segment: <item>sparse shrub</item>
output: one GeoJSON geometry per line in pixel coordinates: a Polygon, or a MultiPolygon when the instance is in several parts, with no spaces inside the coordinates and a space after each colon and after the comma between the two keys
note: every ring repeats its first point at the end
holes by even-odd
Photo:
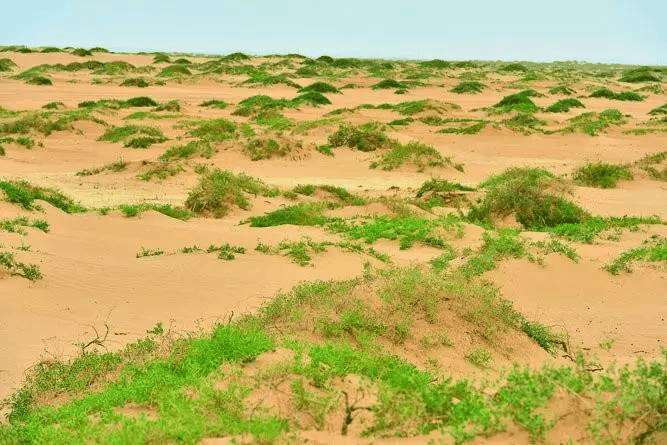
{"type": "Polygon", "coordinates": [[[525,134],[529,134],[535,130],[540,130],[536,127],[547,124],[546,122],[540,119],[536,118],[533,114],[525,112],[519,112],[510,118],[502,122],[508,128],[512,130],[521,132],[525,134]]]}
{"type": "Polygon", "coordinates": [[[8,252],[0,251],[0,265],[12,275],[19,275],[31,281],[37,281],[43,277],[38,265],[32,264],[26,264],[15,259],[14,254],[8,252]]]}
{"type": "Polygon", "coordinates": [[[154,55],[153,62],[154,64],[165,63],[171,63],[171,59],[170,58],[167,54],[161,53],[157,53],[154,55]]]}
{"type": "Polygon", "coordinates": [[[331,57],[326,55],[322,55],[316,59],[317,61],[329,64],[332,64],[334,61],[335,60],[331,57]]]}
{"type": "Polygon", "coordinates": [[[182,65],[171,65],[164,68],[158,73],[158,77],[169,77],[184,76],[188,76],[192,74],[189,69],[182,65]]]}
{"type": "Polygon", "coordinates": [[[222,61],[229,62],[237,62],[241,61],[250,60],[250,56],[247,55],[241,52],[235,52],[221,58],[222,61]]]}
{"type": "Polygon", "coordinates": [[[14,63],[11,59],[7,58],[3,58],[1,59],[0,60],[0,72],[7,72],[11,71],[18,66],[14,63]]]}
{"type": "Polygon", "coordinates": [[[568,120],[570,125],[561,131],[568,132],[581,131],[592,136],[598,135],[600,131],[608,127],[613,124],[619,124],[624,121],[623,116],[619,110],[615,109],[608,109],[599,113],[593,112],[588,112],[574,117],[568,120]]]}
{"type": "Polygon", "coordinates": [[[229,120],[222,118],[216,118],[218,119],[213,119],[195,122],[191,124],[192,129],[187,132],[188,136],[200,138],[212,142],[220,142],[231,139],[236,137],[236,133],[237,127],[235,123],[229,120]]]}
{"type": "Polygon", "coordinates": [[[158,128],[134,125],[128,125],[119,127],[113,127],[107,130],[98,140],[102,141],[117,142],[124,141],[124,146],[134,148],[145,148],[154,143],[160,143],[166,141],[166,138],[158,128]]]}
{"type": "Polygon", "coordinates": [[[43,109],[50,110],[56,110],[60,109],[65,108],[65,105],[61,102],[50,102],[42,106],[43,109]]]}
{"type": "Polygon", "coordinates": [[[598,98],[605,98],[613,100],[626,101],[643,101],[644,97],[634,92],[627,92],[616,93],[607,88],[602,88],[593,92],[589,97],[598,98]]]}
{"type": "Polygon", "coordinates": [[[83,48],[77,48],[72,51],[71,54],[78,56],[84,57],[88,56],[92,56],[93,54],[91,51],[83,48]]]}
{"type": "Polygon", "coordinates": [[[223,100],[220,100],[212,99],[203,102],[198,106],[203,107],[208,107],[212,108],[225,109],[229,104],[223,100]]]}
{"type": "Polygon", "coordinates": [[[372,86],[372,89],[376,90],[379,89],[406,89],[407,85],[405,84],[392,79],[385,79],[372,86]]]}
{"type": "Polygon", "coordinates": [[[526,90],[521,92],[504,97],[502,100],[492,107],[506,111],[514,110],[519,111],[532,113],[538,110],[538,108],[535,103],[528,97],[532,95],[530,90],[526,90]]]}
{"type": "Polygon", "coordinates": [[[366,152],[388,147],[394,144],[378,127],[369,125],[355,126],[348,124],[342,124],[336,132],[329,136],[328,141],[329,145],[334,148],[344,146],[366,152]]]}
{"type": "Polygon", "coordinates": [[[452,63],[453,68],[469,69],[474,68],[478,68],[477,64],[471,61],[460,61],[452,63]]]}
{"type": "Polygon", "coordinates": [[[107,53],[111,52],[107,49],[102,47],[94,47],[89,50],[93,53],[107,53]]]}
{"type": "Polygon", "coordinates": [[[259,125],[266,126],[274,130],[278,131],[282,131],[286,130],[294,125],[292,121],[281,114],[275,111],[265,111],[267,112],[262,112],[254,116],[252,119],[254,121],[259,125]]]}
{"type": "Polygon", "coordinates": [[[159,162],[156,164],[151,166],[148,170],[141,174],[137,176],[140,180],[149,181],[155,179],[163,180],[176,175],[186,170],[179,164],[173,165],[167,162],[159,162]]]}
{"type": "Polygon", "coordinates": [[[576,169],[573,175],[573,179],[579,184],[589,186],[600,188],[615,188],[619,180],[631,180],[633,177],[627,166],[612,164],[601,162],[587,164],[576,169]]]}
{"type": "Polygon", "coordinates": [[[191,141],[184,145],[174,146],[167,149],[159,158],[160,160],[165,161],[176,159],[186,159],[198,154],[202,157],[206,158],[210,158],[216,151],[214,147],[210,142],[203,140],[194,140],[196,141],[191,141]]]}
{"type": "Polygon", "coordinates": [[[275,139],[271,138],[257,138],[249,140],[244,148],[244,152],[254,161],[265,159],[269,159],[275,156],[284,157],[292,151],[293,147],[284,141],[282,143],[275,139]]]}
{"type": "Polygon", "coordinates": [[[311,92],[322,93],[322,94],[327,93],[340,93],[340,90],[332,85],[326,82],[317,82],[302,88],[298,91],[301,93],[311,92]]]}
{"type": "Polygon", "coordinates": [[[371,168],[379,168],[383,170],[393,170],[406,163],[414,164],[420,171],[424,171],[426,167],[443,167],[452,161],[448,158],[444,158],[434,147],[414,141],[407,144],[395,144],[393,149],[371,164],[371,168]]]}
{"type": "Polygon", "coordinates": [[[550,106],[546,108],[546,111],[556,113],[564,112],[568,112],[572,108],[585,108],[583,104],[579,100],[572,98],[568,98],[566,99],[562,99],[558,101],[550,106]]]}
{"type": "Polygon", "coordinates": [[[279,192],[275,189],[270,187],[260,180],[241,173],[236,175],[229,171],[214,170],[201,178],[199,183],[189,194],[185,204],[188,209],[198,214],[209,214],[217,218],[224,216],[229,212],[233,205],[243,209],[247,209],[251,206],[247,195],[276,196],[279,192]]]}
{"type": "Polygon", "coordinates": [[[53,84],[52,80],[46,77],[37,75],[36,76],[30,77],[26,82],[27,84],[44,86],[45,85],[51,85],[53,84]]]}
{"type": "Polygon", "coordinates": [[[320,93],[312,91],[300,95],[293,99],[292,103],[298,106],[299,105],[305,103],[313,106],[326,105],[331,104],[331,101],[327,97],[320,93]]]}
{"type": "Polygon", "coordinates": [[[653,109],[648,113],[651,115],[660,115],[662,114],[667,115],[667,103],[653,109]]]}
{"type": "Polygon", "coordinates": [[[487,190],[483,199],[477,204],[472,205],[467,217],[470,221],[492,225],[494,219],[501,219],[513,215],[518,223],[527,229],[538,230],[567,223],[579,223],[588,216],[587,212],[568,200],[551,191],[550,188],[555,185],[555,179],[551,173],[542,169],[520,168],[512,168],[499,175],[491,178],[479,185],[487,190]]]}
{"type": "Polygon", "coordinates": [[[432,59],[434,60],[420,62],[420,66],[425,68],[444,69],[450,68],[451,64],[450,62],[439,59],[432,59]]]}
{"type": "Polygon", "coordinates": [[[560,85],[551,88],[548,90],[549,94],[555,95],[560,94],[565,95],[569,95],[567,96],[574,94],[574,90],[564,85],[560,85]]]}
{"type": "Polygon", "coordinates": [[[528,71],[528,68],[523,65],[519,63],[511,63],[504,66],[500,68],[499,67],[499,71],[506,72],[524,72],[528,71]]]}
{"type": "Polygon", "coordinates": [[[450,91],[459,94],[474,94],[481,93],[485,87],[485,85],[477,81],[464,81],[466,82],[461,82],[451,89],[450,91]]]}
{"type": "Polygon", "coordinates": [[[159,111],[180,112],[181,108],[180,106],[180,102],[177,100],[171,100],[164,103],[160,104],[155,107],[154,111],[159,112],[159,111]]]}
{"type": "Polygon", "coordinates": [[[180,58],[174,61],[173,60],[173,64],[189,65],[193,63],[189,60],[184,58],[180,58]]]}
{"type": "Polygon", "coordinates": [[[148,81],[147,81],[143,78],[127,78],[120,83],[120,86],[145,88],[149,86],[150,85],[148,81]]]}
{"type": "Polygon", "coordinates": [[[17,204],[27,210],[32,210],[39,209],[38,205],[34,204],[35,199],[45,201],[67,213],[78,213],[85,212],[85,208],[77,204],[72,200],[57,190],[33,185],[26,181],[0,181],[0,189],[4,192],[6,201],[17,204]]]}
{"type": "Polygon", "coordinates": [[[623,76],[619,80],[622,82],[632,83],[649,82],[658,82],[662,81],[651,72],[660,70],[645,66],[626,71],[623,76]]]}
{"type": "Polygon", "coordinates": [[[55,47],[44,47],[46,48],[42,48],[40,52],[43,53],[56,53],[61,52],[63,51],[59,48],[55,47]]]}
{"type": "Polygon", "coordinates": [[[148,107],[157,106],[158,104],[156,101],[149,97],[143,96],[131,98],[122,102],[122,107],[148,107]]]}

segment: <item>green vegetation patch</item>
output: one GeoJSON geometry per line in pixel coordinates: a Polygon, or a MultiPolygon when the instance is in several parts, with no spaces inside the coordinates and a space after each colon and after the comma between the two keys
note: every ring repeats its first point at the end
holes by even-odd
{"type": "Polygon", "coordinates": [[[263,181],[241,173],[237,175],[229,171],[215,170],[201,177],[199,182],[190,192],[185,203],[185,207],[197,214],[206,215],[211,215],[217,218],[224,216],[235,206],[244,209],[249,209],[251,204],[248,195],[258,196],[275,196],[280,193],[277,189],[266,185],[263,181]]]}
{"type": "Polygon", "coordinates": [[[215,99],[211,99],[203,102],[198,106],[203,107],[207,107],[212,108],[223,109],[227,108],[229,104],[226,101],[222,100],[215,99]]]}
{"type": "Polygon", "coordinates": [[[568,126],[561,131],[566,133],[570,132],[582,132],[591,136],[597,136],[602,130],[606,129],[612,125],[619,125],[625,122],[625,120],[621,112],[616,109],[607,109],[599,113],[595,112],[587,112],[569,119],[568,120],[568,126]]]}
{"type": "Polygon", "coordinates": [[[507,96],[506,96],[492,107],[503,112],[516,111],[530,113],[538,111],[538,107],[529,97],[535,95],[533,90],[524,90],[524,91],[507,96]]]}
{"type": "Polygon", "coordinates": [[[601,88],[591,93],[590,97],[597,98],[605,98],[613,100],[626,101],[643,101],[644,97],[637,93],[628,91],[617,93],[607,88],[601,88]]]}
{"type": "Polygon", "coordinates": [[[605,266],[605,270],[617,276],[621,272],[625,272],[630,273],[632,270],[630,266],[631,262],[641,261],[650,262],[667,263],[667,238],[655,235],[642,243],[642,246],[624,252],[615,259],[609,264],[605,266]]]}
{"type": "Polygon", "coordinates": [[[17,204],[27,210],[39,210],[42,208],[33,201],[38,200],[45,201],[57,208],[61,209],[67,213],[77,213],[86,212],[85,208],[76,203],[70,198],[55,189],[37,186],[30,183],[24,180],[18,181],[0,181],[0,189],[4,192],[6,201],[12,203],[17,204]]]}
{"type": "Polygon", "coordinates": [[[632,180],[633,176],[628,166],[623,165],[619,165],[601,162],[589,163],[577,168],[573,175],[573,179],[579,184],[589,186],[600,188],[615,188],[617,184],[620,180],[632,180]]]}
{"type": "Polygon", "coordinates": [[[457,94],[476,94],[481,93],[486,86],[480,82],[476,81],[465,81],[461,82],[452,88],[450,91],[457,94]]]}
{"type": "Polygon", "coordinates": [[[586,108],[578,99],[570,98],[562,99],[551,105],[544,111],[556,113],[567,112],[573,108],[586,108]]]}
{"type": "Polygon", "coordinates": [[[338,94],[342,92],[339,89],[332,85],[326,82],[316,82],[300,89],[299,93],[311,92],[315,92],[323,94],[330,93],[334,93],[338,94]]]}
{"type": "MultiPolygon", "coordinates": [[[[20,276],[29,280],[30,281],[36,281],[42,279],[43,277],[38,265],[34,264],[29,264],[16,260],[16,259],[13,253],[5,251],[0,251],[0,267],[10,274],[20,276]]],[[[2,437],[2,433],[0,430],[0,437],[2,437]]]]}
{"type": "Polygon", "coordinates": [[[112,142],[124,142],[124,147],[135,148],[146,148],[155,143],[160,143],[166,141],[167,139],[158,128],[135,125],[124,125],[126,126],[114,127],[107,130],[98,140],[112,142]]]}
{"type": "MultiPolygon", "coordinates": [[[[371,168],[378,168],[387,171],[396,169],[405,164],[410,164],[416,166],[419,172],[423,171],[428,167],[444,167],[452,164],[451,158],[442,156],[438,150],[429,145],[423,144],[417,141],[413,141],[407,144],[394,144],[393,148],[370,165],[371,168]]],[[[462,165],[458,169],[462,170],[462,165]]]]}
{"type": "Polygon", "coordinates": [[[373,123],[369,123],[358,126],[346,123],[339,126],[338,130],[328,137],[328,144],[335,148],[344,146],[366,152],[373,151],[394,146],[396,142],[387,137],[384,133],[381,127],[373,123]]]}

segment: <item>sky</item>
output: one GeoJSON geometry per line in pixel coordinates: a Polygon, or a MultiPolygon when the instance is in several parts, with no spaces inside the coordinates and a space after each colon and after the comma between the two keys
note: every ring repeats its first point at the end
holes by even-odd
{"type": "Polygon", "coordinates": [[[214,54],[226,54],[237,51],[255,55],[297,53],[312,57],[318,56],[417,59],[537,61],[571,60],[610,63],[667,65],[667,0],[614,1],[610,0],[488,0],[429,0],[134,0],[4,0],[0,17],[0,45],[104,47],[114,51],[160,51],[214,54]]]}

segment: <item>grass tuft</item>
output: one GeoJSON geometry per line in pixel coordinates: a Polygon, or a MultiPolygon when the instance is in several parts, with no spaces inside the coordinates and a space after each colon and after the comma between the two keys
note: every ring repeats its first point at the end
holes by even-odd
{"type": "Polygon", "coordinates": [[[633,176],[629,170],[628,166],[612,164],[601,162],[591,163],[578,167],[574,173],[573,178],[578,184],[600,188],[615,188],[617,184],[620,180],[632,180],[633,176]]]}

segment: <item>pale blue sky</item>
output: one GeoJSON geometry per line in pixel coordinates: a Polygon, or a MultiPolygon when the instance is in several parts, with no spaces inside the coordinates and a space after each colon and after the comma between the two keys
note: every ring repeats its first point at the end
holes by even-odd
{"type": "Polygon", "coordinates": [[[177,51],[222,54],[238,51],[254,54],[299,53],[309,56],[330,55],[335,56],[431,59],[529,60],[533,61],[578,60],[643,64],[667,64],[667,0],[614,1],[610,0],[491,0],[430,1],[426,0],[340,0],[336,1],[300,0],[131,0],[4,0],[0,17],[0,44],[25,44],[31,46],[100,46],[119,51],[177,51]]]}

